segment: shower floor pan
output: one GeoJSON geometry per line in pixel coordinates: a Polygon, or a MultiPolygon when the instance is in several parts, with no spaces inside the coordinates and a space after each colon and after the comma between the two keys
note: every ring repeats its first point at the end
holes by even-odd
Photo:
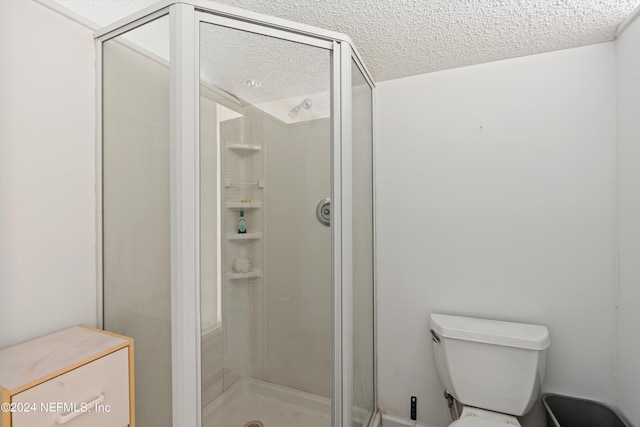
{"type": "Polygon", "coordinates": [[[262,423],[264,427],[329,427],[331,423],[331,404],[329,399],[283,386],[251,378],[241,378],[232,387],[217,398],[203,410],[202,427],[243,427],[254,420],[262,423]]]}

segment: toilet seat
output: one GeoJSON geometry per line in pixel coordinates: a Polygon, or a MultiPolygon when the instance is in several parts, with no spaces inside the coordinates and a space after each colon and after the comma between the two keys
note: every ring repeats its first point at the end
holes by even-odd
{"type": "Polygon", "coordinates": [[[489,411],[471,407],[465,406],[459,419],[450,424],[449,427],[522,427],[515,416],[508,415],[489,411]]]}
{"type": "Polygon", "coordinates": [[[502,427],[513,426],[513,424],[510,424],[503,421],[499,421],[488,419],[476,417],[464,417],[453,422],[449,427],[502,427]]]}

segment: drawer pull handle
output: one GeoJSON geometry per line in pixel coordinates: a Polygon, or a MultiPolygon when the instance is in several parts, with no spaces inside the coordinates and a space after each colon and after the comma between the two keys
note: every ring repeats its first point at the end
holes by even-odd
{"type": "Polygon", "coordinates": [[[56,424],[64,424],[73,419],[85,413],[87,413],[91,410],[95,408],[96,405],[104,401],[105,397],[104,394],[100,394],[94,399],[89,402],[85,402],[80,405],[86,407],[86,411],[74,411],[70,412],[66,415],[58,414],[56,418],[56,424]]]}

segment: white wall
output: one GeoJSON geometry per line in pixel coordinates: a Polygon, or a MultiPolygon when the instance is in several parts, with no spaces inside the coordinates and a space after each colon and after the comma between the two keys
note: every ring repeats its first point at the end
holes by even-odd
{"type": "Polygon", "coordinates": [[[92,326],[96,324],[95,199],[95,74],[93,38],[91,31],[31,1],[19,0],[0,0],[0,348],[81,323],[92,326]]]}
{"type": "Polygon", "coordinates": [[[638,405],[640,393],[640,335],[637,330],[640,323],[640,239],[640,120],[640,59],[640,19],[636,20],[616,41],[618,137],[618,218],[620,303],[619,314],[619,334],[618,353],[619,361],[618,384],[618,407],[634,425],[640,425],[640,409],[638,405]]]}
{"type": "Polygon", "coordinates": [[[435,368],[427,325],[428,313],[438,312],[543,324],[549,326],[552,344],[549,350],[545,390],[613,403],[615,399],[614,375],[616,314],[614,277],[615,163],[615,79],[613,42],[383,82],[378,85],[376,102],[377,160],[378,339],[379,403],[382,410],[408,418],[410,395],[417,395],[419,422],[442,426],[448,425],[446,406],[435,368]]]}

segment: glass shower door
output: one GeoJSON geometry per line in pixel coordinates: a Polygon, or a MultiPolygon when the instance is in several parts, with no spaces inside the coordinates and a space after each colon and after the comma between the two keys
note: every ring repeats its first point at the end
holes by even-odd
{"type": "Polygon", "coordinates": [[[172,418],[171,264],[170,199],[170,116],[169,17],[165,15],[104,42],[102,46],[102,99],[103,125],[102,153],[103,321],[104,329],[135,338],[135,361],[136,421],[139,426],[170,427],[172,418]]]}
{"type": "Polygon", "coordinates": [[[332,325],[331,264],[331,225],[321,217],[330,214],[331,178],[331,43],[203,14],[199,25],[200,127],[200,277],[202,426],[207,427],[233,425],[243,426],[252,422],[283,426],[331,426],[331,329],[332,325]]]}
{"type": "Polygon", "coordinates": [[[353,202],[353,345],[353,427],[367,426],[375,407],[375,399],[374,286],[373,197],[373,152],[372,89],[356,62],[352,60],[351,69],[352,97],[352,138],[353,160],[352,168],[353,202]]]}

